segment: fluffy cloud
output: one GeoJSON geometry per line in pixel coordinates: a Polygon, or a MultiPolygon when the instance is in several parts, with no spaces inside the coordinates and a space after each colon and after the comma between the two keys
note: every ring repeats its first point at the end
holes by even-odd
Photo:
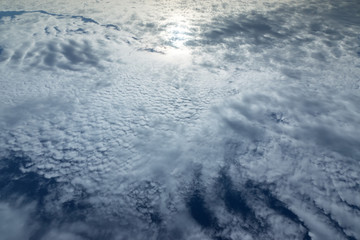
{"type": "Polygon", "coordinates": [[[359,238],[360,200],[357,196],[359,175],[357,160],[360,156],[358,90],[359,82],[358,29],[358,4],[349,2],[342,4],[332,2],[294,3],[243,6],[234,0],[222,5],[207,0],[203,5],[175,2],[157,14],[163,2],[149,2],[144,8],[137,3],[126,3],[121,7],[113,0],[104,5],[108,10],[95,10],[101,5],[88,1],[87,9],[79,10],[80,1],[65,4],[63,8],[37,3],[20,7],[6,0],[0,15],[2,37],[0,41],[0,149],[1,153],[0,180],[1,214],[12,230],[6,233],[9,239],[35,238],[76,239],[239,239],[322,239],[327,238],[346,239],[359,238]],[[171,7],[179,10],[183,15],[175,17],[171,7]],[[30,218],[34,224],[27,225],[30,218]],[[344,17],[348,12],[353,17],[344,17]]]}

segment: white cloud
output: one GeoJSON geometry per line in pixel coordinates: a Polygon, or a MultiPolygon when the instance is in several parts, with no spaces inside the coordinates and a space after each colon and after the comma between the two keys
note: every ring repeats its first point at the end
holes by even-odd
{"type": "Polygon", "coordinates": [[[18,206],[12,206],[7,203],[1,202],[0,205],[0,224],[1,222],[0,232],[3,239],[10,240],[28,239],[36,227],[37,224],[31,221],[31,217],[30,215],[33,211],[33,205],[28,205],[24,207],[19,208],[18,206]]]}
{"type": "MultiPolygon", "coordinates": [[[[40,234],[43,239],[84,239],[96,237],[143,239],[202,239],[219,237],[255,239],[260,235],[265,238],[288,239],[301,239],[307,234],[315,239],[330,235],[342,239],[360,236],[356,226],[360,219],[358,191],[359,126],[359,57],[355,50],[358,45],[358,16],[344,17],[345,12],[352,12],[358,5],[345,5],[328,2],[310,5],[301,2],[267,5],[248,3],[248,8],[234,0],[220,6],[212,1],[182,4],[176,1],[170,6],[164,6],[164,2],[150,1],[143,6],[139,3],[124,2],[123,7],[117,2],[99,3],[95,1],[64,3],[58,1],[53,5],[40,1],[18,5],[6,0],[2,7],[0,31],[4,33],[0,39],[0,149],[2,157],[12,156],[12,151],[23,153],[31,159],[31,164],[21,167],[23,174],[35,173],[44,180],[52,179],[57,183],[44,198],[44,214],[59,217],[40,234]],[[172,45],[167,34],[179,18],[173,15],[181,14],[187,43],[172,45]],[[211,225],[201,218],[201,214],[211,216],[211,225]],[[244,206],[240,207],[232,202],[241,202],[244,206]]],[[[8,232],[9,239],[20,239],[34,233],[33,228],[25,226],[29,213],[24,206],[9,207],[4,196],[1,212],[13,231],[8,232]]],[[[4,191],[18,190],[15,183],[0,178],[4,191]]],[[[39,219],[34,228],[44,225],[39,219]]]]}

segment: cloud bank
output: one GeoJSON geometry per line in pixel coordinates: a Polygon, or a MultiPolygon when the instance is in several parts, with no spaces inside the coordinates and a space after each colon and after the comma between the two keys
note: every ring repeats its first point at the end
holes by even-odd
{"type": "Polygon", "coordinates": [[[0,80],[0,204],[1,234],[8,239],[309,239],[356,239],[360,237],[360,199],[357,195],[360,170],[357,163],[360,156],[359,125],[360,114],[359,77],[359,4],[355,1],[339,3],[333,1],[245,3],[235,1],[194,3],[174,1],[171,6],[158,1],[128,3],[80,1],[50,6],[39,1],[19,6],[6,0],[0,11],[0,80]]]}

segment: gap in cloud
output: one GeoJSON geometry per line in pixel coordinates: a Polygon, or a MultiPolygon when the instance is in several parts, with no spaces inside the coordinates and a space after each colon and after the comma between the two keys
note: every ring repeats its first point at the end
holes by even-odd
{"type": "MultiPolygon", "coordinates": [[[[157,11],[149,12],[149,18],[138,16],[122,25],[101,25],[95,13],[88,18],[77,15],[58,15],[43,11],[2,13],[0,31],[5,32],[0,41],[0,66],[3,71],[1,94],[5,104],[0,114],[0,149],[18,151],[0,159],[0,206],[13,224],[18,218],[23,226],[33,217],[34,225],[17,230],[23,235],[20,239],[91,239],[144,239],[230,239],[352,239],[360,236],[358,228],[360,199],[356,194],[358,189],[360,145],[358,124],[360,117],[359,98],[355,83],[359,82],[357,64],[357,15],[335,20],[348,10],[331,10],[337,4],[325,1],[318,5],[301,3],[295,6],[274,3],[271,8],[245,12],[238,11],[214,13],[230,6],[209,1],[192,4],[198,17],[167,21],[167,14],[160,22],[157,11]],[[118,33],[116,26],[134,27],[135,37],[118,33]],[[124,40],[129,45],[124,51],[118,46],[124,40]],[[119,56],[126,60],[120,63],[119,56]]],[[[165,1],[155,1],[160,8],[165,1]]],[[[0,232],[7,232],[6,226],[0,232]]]]}

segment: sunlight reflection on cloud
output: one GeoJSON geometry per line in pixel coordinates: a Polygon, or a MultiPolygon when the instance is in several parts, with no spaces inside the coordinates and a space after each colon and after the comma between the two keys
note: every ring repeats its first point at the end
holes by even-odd
{"type": "Polygon", "coordinates": [[[340,3],[331,0],[319,1],[249,1],[133,0],[47,1],[3,0],[0,10],[0,121],[0,214],[8,223],[0,231],[11,238],[52,239],[242,239],[351,239],[360,237],[360,198],[358,192],[360,145],[359,137],[360,101],[359,17],[357,1],[340,3]],[[31,219],[33,224],[23,227],[31,219]]]}

